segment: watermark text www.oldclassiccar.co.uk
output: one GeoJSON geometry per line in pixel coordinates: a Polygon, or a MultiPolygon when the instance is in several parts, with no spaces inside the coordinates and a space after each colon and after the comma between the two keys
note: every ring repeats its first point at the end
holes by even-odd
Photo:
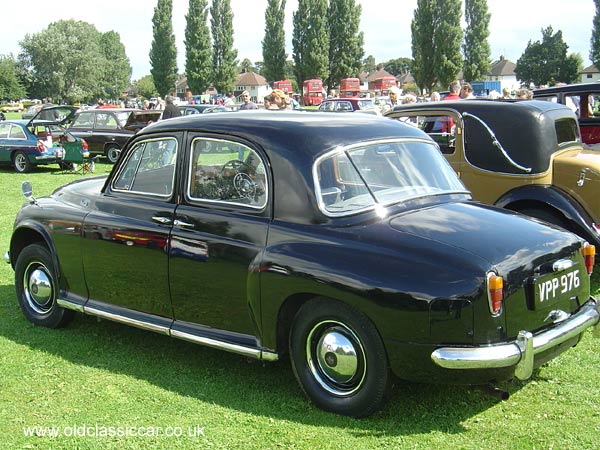
{"type": "Polygon", "coordinates": [[[76,424],[65,426],[27,426],[23,427],[23,433],[25,437],[43,437],[50,438],[73,437],[109,438],[116,437],[163,437],[167,438],[188,437],[205,438],[205,428],[198,425],[180,426],[114,426],[98,424],[76,424]]]}

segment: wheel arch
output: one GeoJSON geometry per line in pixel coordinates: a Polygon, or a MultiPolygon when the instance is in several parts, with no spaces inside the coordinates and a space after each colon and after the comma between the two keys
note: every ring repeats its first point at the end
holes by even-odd
{"type": "Polygon", "coordinates": [[[41,227],[34,224],[29,224],[15,229],[12,235],[9,250],[10,248],[10,263],[14,270],[16,262],[19,255],[24,248],[34,243],[40,243],[47,247],[52,256],[58,276],[60,277],[60,268],[54,247],[48,233],[41,227]]]}
{"type": "Polygon", "coordinates": [[[553,186],[525,186],[510,191],[502,196],[495,202],[495,206],[519,212],[525,209],[532,209],[536,208],[556,214],[565,221],[568,226],[569,230],[586,237],[595,245],[600,245],[600,237],[595,231],[592,225],[594,222],[592,218],[576,199],[567,193],[553,186]]]}

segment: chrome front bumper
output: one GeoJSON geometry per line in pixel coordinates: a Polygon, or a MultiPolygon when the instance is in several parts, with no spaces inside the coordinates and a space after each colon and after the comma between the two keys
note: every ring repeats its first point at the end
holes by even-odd
{"type": "Polygon", "coordinates": [[[522,381],[532,376],[535,355],[559,345],[577,336],[590,327],[595,326],[594,334],[600,338],[600,303],[591,298],[579,311],[553,327],[534,335],[527,331],[520,331],[516,340],[496,345],[473,347],[444,347],[436,349],[431,356],[432,361],[442,367],[450,369],[480,369],[499,368],[515,366],[515,376],[522,381]]]}

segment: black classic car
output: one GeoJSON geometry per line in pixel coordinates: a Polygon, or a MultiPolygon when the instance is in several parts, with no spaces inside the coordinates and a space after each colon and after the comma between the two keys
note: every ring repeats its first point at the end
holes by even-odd
{"type": "Polygon", "coordinates": [[[552,102],[534,101],[505,102],[483,100],[447,101],[397,106],[385,116],[418,126],[437,142],[441,150],[476,200],[513,210],[560,226],[578,234],[597,247],[600,243],[600,206],[597,196],[600,185],[600,152],[586,148],[582,143],[575,114],[566,106],[552,102]]]}
{"type": "Polygon", "coordinates": [[[115,163],[123,147],[129,138],[140,129],[151,123],[160,120],[162,110],[142,110],[118,108],[100,108],[79,111],[72,120],[69,129],[71,133],[86,140],[89,146],[90,153],[105,155],[109,162],[115,163]]]}
{"type": "Polygon", "coordinates": [[[30,202],[18,212],[7,258],[14,268],[16,293],[24,315],[36,325],[64,327],[78,311],[266,361],[275,361],[289,355],[294,372],[306,396],[322,409],[356,417],[371,415],[382,405],[394,376],[416,381],[479,384],[532,376],[533,369],[576,344],[585,330],[599,323],[599,306],[589,293],[595,250],[576,235],[511,212],[476,203],[425,132],[382,117],[318,113],[261,111],[181,117],[147,126],[131,140],[108,177],[81,180],[60,188],[48,197],[35,199],[25,184],[30,202]]]}
{"type": "Polygon", "coordinates": [[[533,91],[534,99],[547,101],[564,104],[570,108],[577,116],[580,127],[581,135],[583,143],[593,146],[594,145],[600,144],[600,83],[584,83],[565,85],[561,85],[547,88],[537,89],[533,91]]]}

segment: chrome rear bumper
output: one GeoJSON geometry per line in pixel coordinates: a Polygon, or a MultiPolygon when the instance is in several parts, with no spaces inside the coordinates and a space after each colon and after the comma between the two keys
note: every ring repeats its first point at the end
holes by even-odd
{"type": "Polygon", "coordinates": [[[535,355],[559,345],[577,336],[590,327],[595,326],[594,333],[597,337],[600,332],[600,303],[591,298],[579,311],[550,329],[545,330],[535,335],[527,331],[520,331],[516,340],[496,345],[473,347],[444,347],[436,349],[430,356],[434,363],[442,367],[450,369],[480,369],[499,368],[515,366],[515,376],[522,381],[532,376],[535,355]]]}

